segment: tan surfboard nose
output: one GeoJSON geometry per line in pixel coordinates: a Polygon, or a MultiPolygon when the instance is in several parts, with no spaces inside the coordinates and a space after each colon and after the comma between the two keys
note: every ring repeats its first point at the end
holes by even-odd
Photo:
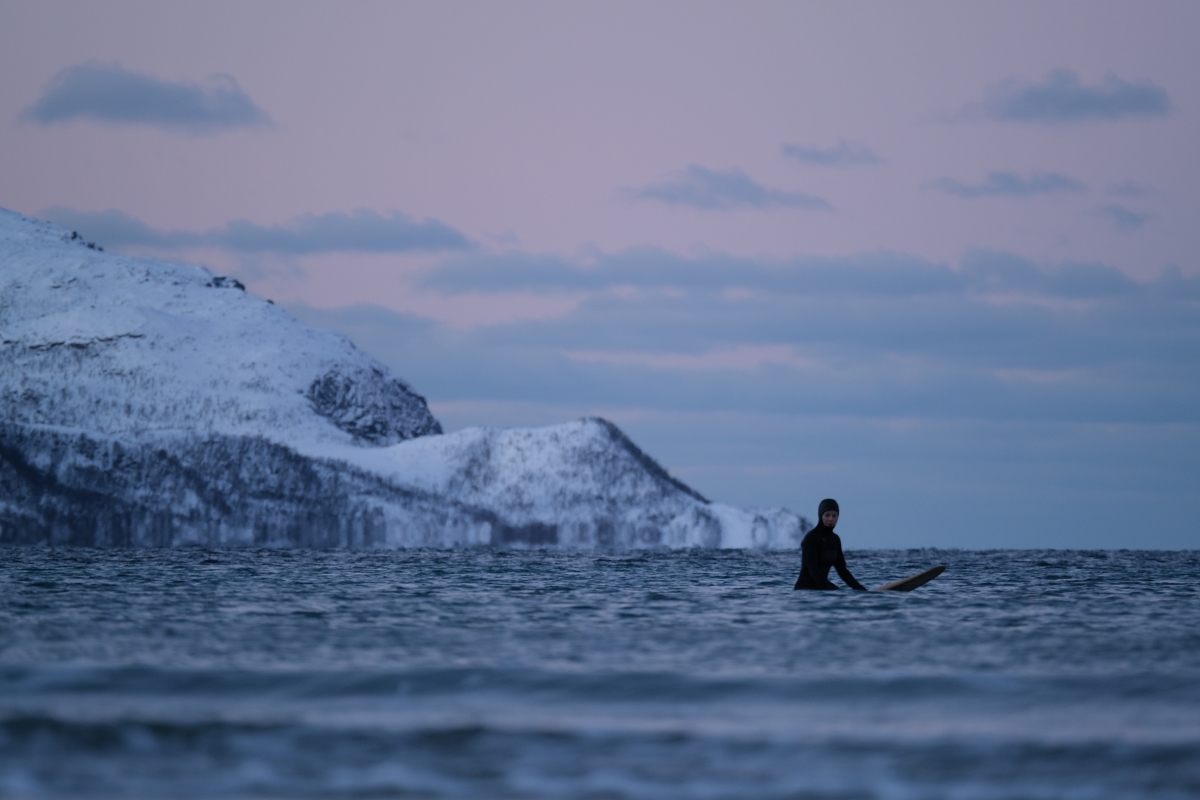
{"type": "Polygon", "coordinates": [[[946,570],[946,565],[939,565],[927,570],[876,588],[872,591],[910,591],[932,581],[946,570]]]}

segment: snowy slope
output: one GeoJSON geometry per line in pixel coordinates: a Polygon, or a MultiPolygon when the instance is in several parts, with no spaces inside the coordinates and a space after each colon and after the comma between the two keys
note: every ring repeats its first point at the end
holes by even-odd
{"type": "Polygon", "coordinates": [[[72,427],[137,439],[165,431],[263,436],[274,439],[306,438],[390,444],[412,436],[442,432],[422,399],[341,336],[307,327],[269,303],[244,292],[236,281],[216,277],[203,268],[106,254],[71,238],[71,232],[0,210],[0,374],[0,420],[72,427]]]}
{"type": "Polygon", "coordinates": [[[589,419],[539,429],[470,429],[447,435],[413,439],[388,448],[373,449],[320,446],[307,452],[351,464],[396,486],[495,511],[510,528],[491,537],[493,541],[584,547],[686,547],[690,546],[796,548],[808,525],[795,515],[782,510],[750,512],[710,502],[672,477],[607,420],[589,419]]]}
{"type": "Polygon", "coordinates": [[[608,422],[592,419],[533,431],[473,429],[445,436],[419,395],[340,335],[307,327],[268,302],[247,294],[237,282],[197,267],[107,254],[63,229],[0,210],[0,542],[62,542],[99,545],[252,544],[311,546],[453,546],[481,544],[586,547],[795,547],[807,524],[789,511],[749,512],[709,502],[669,475],[608,422]]]}

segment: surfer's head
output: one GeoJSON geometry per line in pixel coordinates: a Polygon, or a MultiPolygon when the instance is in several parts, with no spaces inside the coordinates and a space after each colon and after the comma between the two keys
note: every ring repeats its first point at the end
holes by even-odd
{"type": "Polygon", "coordinates": [[[818,516],[821,523],[826,527],[832,529],[835,527],[840,511],[838,504],[833,498],[826,498],[819,503],[818,516]]]}

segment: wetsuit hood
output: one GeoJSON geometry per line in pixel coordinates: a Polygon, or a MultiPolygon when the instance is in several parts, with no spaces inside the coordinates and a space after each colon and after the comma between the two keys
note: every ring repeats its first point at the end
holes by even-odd
{"type": "Polygon", "coordinates": [[[840,514],[840,510],[837,501],[831,498],[826,498],[820,502],[818,510],[818,521],[820,521],[824,514],[829,511],[834,511],[840,514]]]}
{"type": "Polygon", "coordinates": [[[836,501],[830,497],[821,501],[819,505],[816,525],[812,530],[819,533],[833,530],[825,525],[823,519],[824,514],[829,511],[834,511],[840,514],[840,510],[836,501]]]}

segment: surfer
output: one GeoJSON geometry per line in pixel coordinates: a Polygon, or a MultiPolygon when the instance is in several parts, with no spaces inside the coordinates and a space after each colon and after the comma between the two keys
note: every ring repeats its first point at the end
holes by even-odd
{"type": "Polygon", "coordinates": [[[815,589],[826,590],[839,588],[828,579],[829,568],[834,567],[842,580],[853,590],[866,590],[849,571],[846,565],[840,539],[833,531],[840,513],[837,501],[825,498],[819,505],[818,514],[819,524],[808,532],[801,544],[802,565],[794,589],[815,589]]]}

